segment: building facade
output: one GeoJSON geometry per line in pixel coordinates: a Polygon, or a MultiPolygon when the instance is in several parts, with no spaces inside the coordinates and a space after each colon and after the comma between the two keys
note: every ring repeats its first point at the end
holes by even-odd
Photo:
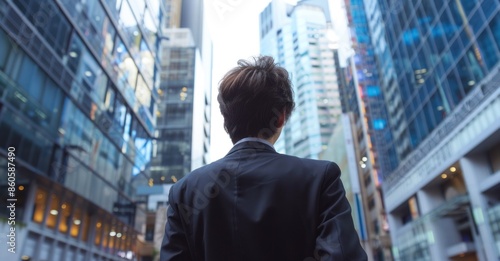
{"type": "MultiPolygon", "coordinates": [[[[136,260],[142,255],[136,244],[142,235],[146,211],[135,202],[142,199],[136,193],[136,187],[147,182],[149,177],[145,173],[150,161],[156,119],[154,115],[159,84],[159,58],[156,54],[164,8],[160,1],[119,0],[110,1],[0,1],[0,157],[2,198],[16,197],[15,211],[0,210],[2,235],[15,230],[15,252],[1,251],[0,260],[136,260]],[[15,184],[6,182],[11,174],[15,172],[15,184]],[[15,213],[15,223],[4,221],[4,217],[11,217],[15,213]],[[7,195],[8,187],[14,187],[14,194],[7,195]]],[[[1,244],[7,245],[4,236],[1,244]]]]}
{"type": "Polygon", "coordinates": [[[339,96],[337,72],[334,61],[334,51],[331,46],[332,42],[327,36],[332,27],[327,22],[324,9],[320,5],[303,2],[299,2],[296,6],[287,5],[284,1],[274,0],[260,13],[261,47],[261,54],[274,56],[275,60],[289,71],[294,91],[294,96],[296,107],[294,112],[284,128],[281,136],[276,145],[278,151],[302,157],[317,159],[322,150],[326,149],[329,139],[341,113],[341,108],[339,96]]]}
{"type": "Polygon", "coordinates": [[[205,76],[207,72],[201,59],[201,54],[195,43],[190,29],[186,28],[166,29],[164,31],[169,40],[162,43],[161,59],[162,63],[160,80],[161,79],[157,117],[157,135],[154,145],[151,169],[151,175],[154,184],[174,183],[195,169],[208,163],[208,157],[210,142],[210,102],[211,92],[205,76]]]}
{"type": "Polygon", "coordinates": [[[396,260],[498,260],[500,256],[500,197],[500,151],[500,113],[499,63],[500,53],[500,3],[494,0],[474,1],[400,1],[396,4],[392,1],[378,0],[382,11],[382,20],[385,25],[385,36],[393,59],[398,91],[394,91],[403,104],[394,110],[405,118],[400,130],[393,129],[396,139],[409,142],[396,142],[397,150],[401,157],[398,167],[384,179],[384,194],[393,243],[393,252],[396,260]]]}
{"type": "Polygon", "coordinates": [[[373,252],[368,235],[365,218],[365,208],[363,205],[363,192],[361,186],[360,177],[359,173],[362,173],[362,168],[358,162],[365,162],[361,156],[360,158],[359,145],[357,138],[357,133],[355,124],[354,113],[342,113],[339,121],[334,130],[326,149],[320,155],[320,160],[327,160],[335,162],[340,168],[342,172],[340,177],[345,189],[345,195],[351,207],[351,214],[353,219],[354,225],[360,239],[361,244],[369,256],[369,260],[372,260],[373,252]]]}

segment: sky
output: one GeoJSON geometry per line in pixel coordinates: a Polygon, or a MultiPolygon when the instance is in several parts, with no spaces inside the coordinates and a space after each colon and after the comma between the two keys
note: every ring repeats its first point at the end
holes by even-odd
{"type": "MultiPolygon", "coordinates": [[[[228,135],[224,130],[223,125],[223,119],[218,106],[217,97],[219,83],[225,73],[237,65],[238,59],[246,59],[259,55],[259,13],[269,4],[270,0],[204,0],[210,34],[213,42],[212,110],[211,131],[211,140],[210,157],[213,162],[225,156],[232,146],[231,142],[228,135]]],[[[332,17],[339,17],[340,7],[341,0],[330,0],[332,17]]],[[[286,2],[293,3],[297,1],[291,0],[286,2]]],[[[345,28],[339,30],[345,30],[345,28]]]]}
{"type": "Polygon", "coordinates": [[[213,43],[212,107],[211,130],[211,142],[210,157],[213,162],[225,156],[232,146],[231,142],[228,135],[224,130],[223,125],[223,119],[218,106],[217,98],[219,82],[227,71],[236,66],[239,59],[247,59],[259,55],[259,13],[266,7],[270,0],[205,0],[205,5],[207,9],[208,24],[213,43]]]}

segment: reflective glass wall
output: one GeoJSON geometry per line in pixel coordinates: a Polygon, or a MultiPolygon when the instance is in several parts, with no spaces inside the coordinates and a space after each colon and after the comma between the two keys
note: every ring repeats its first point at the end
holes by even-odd
{"type": "Polygon", "coordinates": [[[382,15],[385,24],[386,38],[390,47],[402,100],[404,105],[401,109],[405,116],[408,123],[404,133],[410,140],[411,148],[403,153],[404,158],[425,139],[430,132],[463,100],[466,95],[476,88],[481,81],[491,72],[498,63],[500,55],[500,16],[499,12],[500,2],[496,0],[473,1],[473,0],[404,1],[379,0],[379,4],[384,11],[382,15]]]}
{"type": "MultiPolygon", "coordinates": [[[[0,158],[5,157],[8,146],[16,146],[19,179],[26,185],[26,213],[33,213],[22,217],[26,222],[56,228],[60,233],[78,237],[85,242],[95,240],[99,246],[118,246],[119,242],[111,239],[96,239],[98,228],[76,231],[75,225],[91,227],[102,223],[103,237],[109,238],[112,228],[116,227],[115,235],[121,231],[131,233],[142,225],[136,223],[135,186],[147,183],[148,177],[145,171],[150,164],[152,141],[156,120],[153,116],[156,109],[159,82],[157,48],[157,38],[163,10],[158,0],[81,1],[53,1],[15,0],[0,2],[0,158]],[[83,219],[88,213],[89,218],[88,225],[83,219]],[[58,192],[52,191],[55,187],[59,187],[58,192]]],[[[116,250],[112,255],[120,255],[116,250]]],[[[90,260],[90,256],[85,256],[85,260],[90,260]]]]}

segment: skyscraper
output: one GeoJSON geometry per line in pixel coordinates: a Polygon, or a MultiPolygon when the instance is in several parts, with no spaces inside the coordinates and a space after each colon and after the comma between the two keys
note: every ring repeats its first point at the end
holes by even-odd
{"type": "Polygon", "coordinates": [[[290,72],[295,94],[296,109],[285,126],[281,137],[276,144],[278,151],[297,156],[317,159],[321,151],[325,149],[341,111],[338,89],[337,69],[334,63],[334,51],[327,36],[331,27],[326,18],[325,11],[322,6],[316,3],[299,2],[296,6],[291,6],[280,0],[274,0],[260,13],[261,47],[261,54],[273,56],[276,60],[290,72]]]}
{"type": "Polygon", "coordinates": [[[391,125],[400,159],[398,167],[384,178],[384,195],[394,247],[393,252],[396,260],[443,260],[461,258],[476,260],[497,260],[500,256],[500,229],[499,178],[500,102],[499,74],[500,64],[500,3],[494,0],[474,1],[400,1],[378,0],[382,11],[382,21],[385,25],[385,35],[394,63],[396,89],[391,93],[403,102],[392,110],[394,114],[402,115],[399,126],[391,125]]]}
{"type": "Polygon", "coordinates": [[[26,0],[22,1],[0,1],[0,159],[1,193],[4,200],[9,187],[15,188],[15,193],[8,196],[16,199],[15,210],[8,212],[5,207],[0,210],[1,217],[15,217],[15,223],[0,223],[0,232],[6,235],[15,228],[15,252],[0,251],[1,260],[105,260],[135,259],[138,255],[137,236],[141,234],[145,210],[137,205],[136,186],[147,183],[148,177],[145,172],[150,160],[155,124],[154,114],[156,107],[159,61],[157,55],[157,38],[160,34],[164,8],[159,1],[122,0],[116,1],[43,1],[26,0]],[[15,173],[15,184],[7,182],[7,170],[10,176],[15,173]]]}

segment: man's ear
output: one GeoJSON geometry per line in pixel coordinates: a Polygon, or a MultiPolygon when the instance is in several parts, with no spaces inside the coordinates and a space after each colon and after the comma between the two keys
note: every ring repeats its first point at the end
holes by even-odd
{"type": "Polygon", "coordinates": [[[276,127],[279,128],[283,127],[283,126],[285,123],[285,112],[284,112],[280,113],[280,114],[278,118],[277,125],[276,127]]]}

